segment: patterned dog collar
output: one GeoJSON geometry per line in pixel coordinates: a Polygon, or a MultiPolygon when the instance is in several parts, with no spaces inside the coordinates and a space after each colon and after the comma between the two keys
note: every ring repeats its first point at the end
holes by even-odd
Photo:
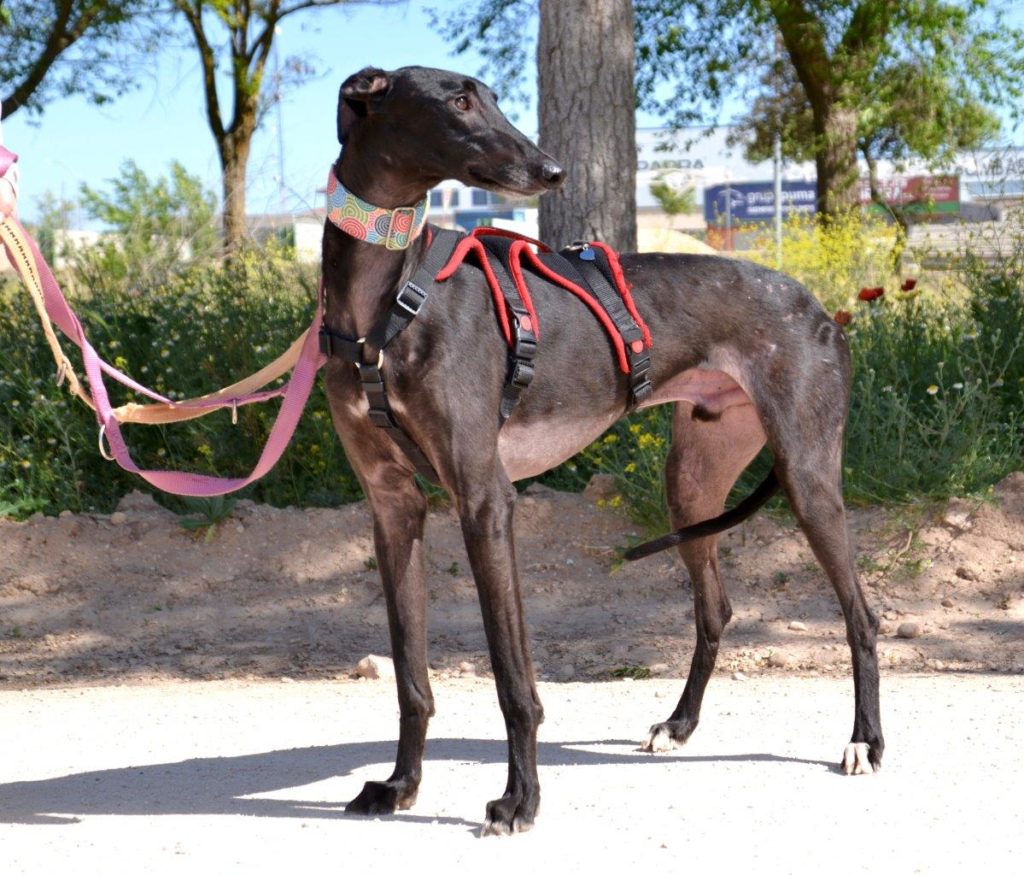
{"type": "Polygon", "coordinates": [[[407,248],[420,234],[426,222],[428,202],[426,198],[415,206],[390,209],[376,206],[363,200],[347,190],[337,178],[332,167],[329,172],[327,188],[327,218],[344,233],[365,242],[385,246],[391,250],[402,250],[407,248]]]}

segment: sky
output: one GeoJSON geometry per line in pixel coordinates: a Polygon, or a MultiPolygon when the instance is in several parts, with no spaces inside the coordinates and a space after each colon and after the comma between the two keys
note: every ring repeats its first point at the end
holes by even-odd
{"type": "MultiPolygon", "coordinates": [[[[430,0],[429,4],[413,2],[387,7],[359,5],[301,12],[284,20],[276,42],[281,60],[294,54],[313,61],[319,77],[284,94],[279,114],[272,110],[255,136],[248,171],[247,212],[281,212],[278,118],[284,147],[285,209],[299,210],[313,206],[316,189],[325,185],[328,168],[337,156],[336,109],[338,86],[348,75],[368,65],[391,69],[411,64],[453,69],[476,75],[483,63],[477,54],[451,55],[452,44],[430,27],[423,7],[460,6],[451,0],[430,0]]],[[[55,99],[41,116],[31,117],[19,111],[3,123],[4,145],[18,153],[21,175],[20,216],[31,221],[37,217],[37,200],[46,192],[74,200],[82,182],[103,190],[125,160],[132,159],[152,178],[167,174],[171,161],[177,160],[219,195],[221,176],[214,141],[206,120],[195,49],[168,47],[153,59],[153,68],[140,77],[139,88],[101,108],[80,97],[55,99]]],[[[517,122],[530,136],[536,133],[535,110],[521,111],[517,122]]],[[[72,227],[87,225],[85,216],[78,214],[72,227]]]]}

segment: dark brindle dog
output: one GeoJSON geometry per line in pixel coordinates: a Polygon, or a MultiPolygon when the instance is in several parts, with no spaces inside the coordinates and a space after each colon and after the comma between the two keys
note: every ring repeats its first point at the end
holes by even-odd
{"type": "MultiPolygon", "coordinates": [[[[857,582],[841,494],[841,453],[850,382],[850,357],[843,333],[805,289],[784,275],[751,264],[712,256],[626,254],[620,260],[637,306],[653,336],[650,404],[674,402],[673,437],[666,474],[672,524],[682,528],[721,514],[731,485],[766,442],[774,456],[773,472],[842,605],[852,656],[855,698],[854,732],[842,760],[847,774],[879,769],[884,748],[879,715],[876,621],[857,582]]],[[[508,782],[502,796],[487,805],[484,832],[507,833],[531,827],[540,801],[535,742],[542,716],[528,646],[511,531],[516,480],[546,472],[589,444],[628,410],[628,388],[600,325],[573,296],[533,275],[527,281],[543,327],[534,380],[504,427],[497,416],[509,356],[480,268],[467,264],[445,283],[433,285],[421,313],[387,348],[382,367],[395,417],[431,463],[457,508],[478,592],[509,748],[508,782]]],[[[333,171],[344,187],[372,205],[388,209],[413,206],[444,179],[528,196],[560,185],[564,171],[507,122],[488,87],[471,77],[412,66],[392,72],[366,68],[343,82],[339,97],[338,134],[344,147],[333,171]]],[[[386,597],[401,715],[396,767],[390,779],[368,783],[346,810],[366,815],[412,806],[419,786],[427,723],[435,710],[428,675],[422,534],[427,506],[408,457],[388,434],[373,425],[356,367],[336,356],[328,364],[326,382],[335,425],[372,508],[376,552],[386,597]]],[[[364,242],[327,223],[323,247],[327,327],[333,334],[360,340],[370,333],[425,255],[426,234],[400,250],[364,242]]],[[[658,752],[686,742],[698,723],[700,705],[731,610],[720,576],[715,536],[707,535],[679,543],[694,590],[697,641],[682,699],[667,721],[654,725],[643,747],[658,752]]],[[[378,349],[360,348],[365,363],[378,361],[378,349]]]]}

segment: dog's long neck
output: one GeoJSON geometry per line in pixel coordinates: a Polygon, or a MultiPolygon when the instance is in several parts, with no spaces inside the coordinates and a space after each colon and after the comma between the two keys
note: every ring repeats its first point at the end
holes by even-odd
{"type": "MultiPolygon", "coordinates": [[[[328,222],[325,226],[323,249],[326,303],[325,322],[329,328],[351,337],[362,337],[368,334],[385,308],[389,305],[401,283],[408,278],[424,252],[425,238],[422,234],[407,249],[397,250],[357,240],[328,222]]],[[[335,164],[335,172],[342,183],[361,198],[373,204],[391,209],[415,204],[425,196],[422,186],[402,185],[389,182],[386,173],[361,171],[357,155],[350,152],[335,164]]]]}

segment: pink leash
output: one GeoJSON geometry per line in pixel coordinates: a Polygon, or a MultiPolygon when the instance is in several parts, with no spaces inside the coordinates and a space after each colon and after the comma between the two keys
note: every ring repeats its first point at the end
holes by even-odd
{"type": "MultiPolygon", "coordinates": [[[[46,310],[52,320],[81,350],[89,390],[100,427],[100,440],[106,437],[114,460],[124,469],[138,475],[157,488],[176,495],[209,497],[237,491],[265,475],[277,462],[290,441],[306,404],[317,372],[327,359],[319,351],[318,330],[322,317],[322,293],[319,297],[311,329],[307,333],[299,357],[286,384],[278,389],[251,393],[234,398],[200,399],[189,402],[189,406],[212,409],[239,406],[283,395],[281,406],[265,446],[254,468],[246,478],[223,478],[188,472],[139,469],[131,457],[109,399],[103,379],[104,373],[131,389],[164,404],[176,406],[170,399],[138,383],[101,359],[85,336],[81,323],[71,309],[34,241],[12,216],[5,221],[17,230],[26,244],[40,279],[46,310]]],[[[17,255],[4,237],[4,245],[12,264],[18,265],[17,255]]]]}

